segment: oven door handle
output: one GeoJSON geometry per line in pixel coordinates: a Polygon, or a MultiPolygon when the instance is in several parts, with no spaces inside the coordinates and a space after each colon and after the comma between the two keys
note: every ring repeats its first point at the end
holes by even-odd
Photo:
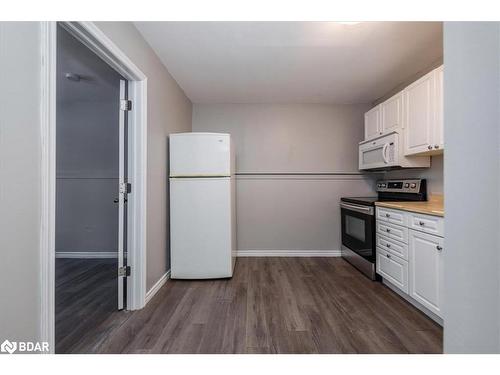
{"type": "Polygon", "coordinates": [[[353,205],[345,203],[340,203],[340,207],[343,208],[359,212],[364,213],[371,215],[373,215],[373,207],[369,207],[353,205]]]}

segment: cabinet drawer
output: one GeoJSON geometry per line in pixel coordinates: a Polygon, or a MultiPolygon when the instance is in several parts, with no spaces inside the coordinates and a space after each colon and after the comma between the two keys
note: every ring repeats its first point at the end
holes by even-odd
{"type": "Polygon", "coordinates": [[[408,293],[408,262],[399,258],[380,248],[376,248],[376,269],[377,273],[385,279],[390,282],[395,286],[402,290],[404,293],[408,293]]]}
{"type": "Polygon", "coordinates": [[[408,213],[408,228],[431,234],[437,235],[443,237],[444,235],[444,219],[441,217],[415,213],[408,213]]]}
{"type": "Polygon", "coordinates": [[[386,208],[378,207],[377,208],[377,220],[388,221],[388,222],[404,226],[406,226],[406,213],[403,211],[395,210],[386,208]]]}
{"type": "Polygon", "coordinates": [[[380,221],[376,222],[377,233],[384,235],[392,239],[400,241],[408,244],[408,228],[394,224],[386,222],[380,221]]]}
{"type": "Polygon", "coordinates": [[[392,254],[396,255],[405,260],[408,260],[408,245],[391,239],[381,234],[377,234],[376,239],[376,245],[381,248],[392,254]]]}

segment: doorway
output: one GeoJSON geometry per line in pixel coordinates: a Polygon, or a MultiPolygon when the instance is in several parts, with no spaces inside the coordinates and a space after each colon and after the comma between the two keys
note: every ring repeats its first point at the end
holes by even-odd
{"type": "Polygon", "coordinates": [[[126,165],[127,177],[132,189],[127,188],[126,233],[126,243],[127,281],[123,291],[126,295],[126,310],[134,310],[144,308],[146,300],[147,173],[147,77],[113,41],[92,22],[78,21],[76,22],[40,22],[41,39],[42,83],[40,87],[41,153],[42,180],[41,185],[41,218],[42,222],[40,239],[41,249],[41,286],[40,291],[41,299],[40,334],[41,340],[49,343],[49,349],[52,354],[55,350],[55,292],[56,286],[55,267],[56,253],[55,249],[56,229],[56,167],[57,51],[57,31],[61,26],[97,56],[128,81],[128,96],[133,108],[127,112],[128,132],[128,159],[126,165]]]}
{"type": "Polygon", "coordinates": [[[56,109],[57,113],[56,134],[55,294],[55,349],[57,353],[74,352],[86,338],[95,340],[101,324],[127,306],[127,277],[130,273],[127,261],[127,208],[128,194],[131,190],[128,180],[128,112],[131,108],[128,98],[128,81],[62,27],[57,26],[56,109]]]}

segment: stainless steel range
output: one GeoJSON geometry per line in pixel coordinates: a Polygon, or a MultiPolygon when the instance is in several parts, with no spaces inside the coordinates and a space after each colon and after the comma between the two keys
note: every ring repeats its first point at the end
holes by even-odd
{"type": "Polygon", "coordinates": [[[380,201],[423,201],[427,200],[426,179],[405,179],[403,180],[383,180],[377,181],[377,197],[342,197],[340,203],[341,211],[342,257],[370,278],[376,281],[375,263],[376,257],[375,250],[376,246],[375,241],[375,202],[380,201]]]}

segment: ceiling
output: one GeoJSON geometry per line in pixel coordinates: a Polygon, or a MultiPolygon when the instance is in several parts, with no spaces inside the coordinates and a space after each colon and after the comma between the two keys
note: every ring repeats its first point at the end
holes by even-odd
{"type": "Polygon", "coordinates": [[[372,102],[442,58],[442,22],[363,22],[349,25],[335,22],[135,22],[136,26],[158,55],[171,74],[193,103],[327,103],[344,104],[372,102]]]}

